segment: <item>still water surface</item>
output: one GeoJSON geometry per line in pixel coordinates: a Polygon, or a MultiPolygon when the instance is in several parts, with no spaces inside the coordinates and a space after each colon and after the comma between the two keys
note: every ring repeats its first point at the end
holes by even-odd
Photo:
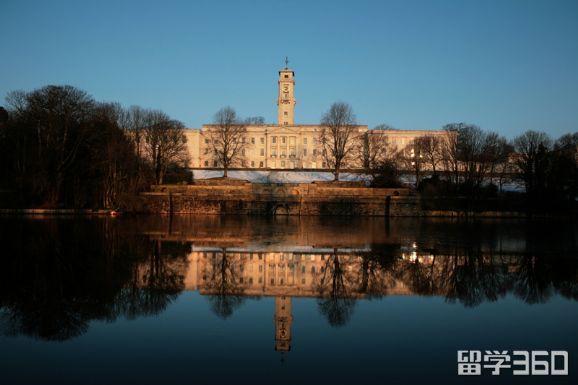
{"type": "Polygon", "coordinates": [[[578,226],[561,222],[486,221],[471,223],[451,220],[318,218],[185,217],[92,218],[40,219],[0,218],[3,246],[0,274],[0,384],[67,384],[316,383],[320,384],[491,383],[575,383],[578,364],[578,226]],[[507,369],[502,376],[457,377],[457,350],[565,350],[569,351],[569,377],[513,377],[507,369]]]}

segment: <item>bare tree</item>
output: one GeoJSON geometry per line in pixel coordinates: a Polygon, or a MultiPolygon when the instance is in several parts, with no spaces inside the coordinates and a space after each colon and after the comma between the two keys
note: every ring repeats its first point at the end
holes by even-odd
{"type": "Polygon", "coordinates": [[[128,136],[134,144],[134,149],[137,159],[133,165],[136,177],[134,182],[138,186],[146,183],[148,174],[144,158],[145,158],[144,150],[145,146],[145,129],[151,116],[154,112],[144,109],[139,106],[132,106],[127,110],[125,110],[121,118],[120,126],[127,132],[128,136]]]}
{"type": "Polygon", "coordinates": [[[487,171],[486,169],[487,165],[485,157],[485,154],[489,152],[488,148],[492,145],[488,143],[488,136],[480,127],[473,125],[466,125],[458,132],[458,147],[459,161],[463,164],[464,178],[464,183],[476,188],[480,186],[487,171]]]}
{"type": "Polygon", "coordinates": [[[398,148],[390,143],[386,133],[377,128],[372,130],[362,134],[360,144],[361,148],[359,152],[362,154],[363,163],[363,167],[369,172],[378,168],[387,160],[394,158],[398,148]]]}
{"type": "Polygon", "coordinates": [[[184,134],[184,127],[182,123],[171,119],[164,113],[160,111],[149,111],[145,119],[146,125],[143,131],[144,143],[144,152],[152,164],[154,171],[156,184],[162,184],[167,170],[171,163],[186,165],[187,161],[186,137],[184,134]]]}
{"type": "Polygon", "coordinates": [[[514,139],[514,147],[517,153],[515,162],[522,174],[527,193],[531,194],[535,192],[544,177],[547,159],[547,152],[551,149],[552,142],[549,136],[545,132],[528,131],[514,139]]]}
{"type": "Polygon", "coordinates": [[[90,139],[91,132],[87,128],[90,116],[95,102],[87,93],[71,86],[54,86],[50,85],[29,93],[18,91],[12,93],[7,96],[7,102],[15,117],[26,131],[29,142],[21,150],[27,152],[18,155],[17,166],[18,171],[24,174],[30,171],[25,169],[26,165],[32,166],[28,159],[34,158],[37,162],[33,165],[36,175],[32,180],[33,190],[46,197],[49,204],[54,205],[63,201],[68,193],[64,191],[73,184],[64,182],[73,180],[77,164],[77,159],[82,155],[80,150],[90,139]]]}
{"type": "Polygon", "coordinates": [[[499,191],[502,192],[503,186],[504,183],[511,178],[511,177],[515,172],[515,165],[511,160],[511,156],[514,151],[513,145],[509,143],[507,139],[501,137],[498,141],[497,146],[495,157],[496,161],[492,171],[493,176],[497,177],[497,180],[499,191]]]}
{"type": "Polygon", "coordinates": [[[118,208],[123,203],[121,198],[124,193],[136,191],[136,186],[133,182],[136,177],[134,166],[139,160],[134,151],[133,143],[129,135],[119,126],[127,113],[118,103],[96,103],[91,120],[92,129],[95,133],[96,139],[100,144],[90,151],[93,160],[88,171],[92,171],[95,176],[99,174],[100,178],[94,178],[99,181],[100,200],[103,208],[118,208]]]}
{"type": "Polygon", "coordinates": [[[441,163],[443,156],[443,145],[441,137],[430,135],[426,135],[419,138],[420,155],[422,155],[424,163],[429,165],[434,175],[436,174],[438,164],[441,163]]]}
{"type": "Polygon", "coordinates": [[[224,172],[222,177],[227,177],[228,168],[242,163],[244,159],[244,153],[248,145],[246,138],[247,130],[245,124],[240,122],[234,109],[227,106],[218,111],[214,117],[214,122],[205,133],[208,137],[214,160],[223,167],[224,172]]]}
{"type": "Polygon", "coordinates": [[[501,175],[501,171],[508,168],[504,165],[508,163],[509,156],[513,149],[508,143],[507,139],[494,132],[491,132],[486,135],[482,151],[482,160],[485,164],[485,168],[490,181],[492,183],[496,174],[501,175]]]}
{"type": "Polygon", "coordinates": [[[459,175],[460,169],[458,136],[461,129],[467,125],[464,123],[451,123],[444,126],[443,128],[445,132],[445,139],[443,142],[443,158],[444,168],[450,175],[450,180],[452,180],[455,185],[459,184],[459,175]]]}
{"type": "Polygon", "coordinates": [[[402,156],[403,163],[405,163],[405,168],[410,170],[414,173],[415,179],[415,186],[418,187],[425,164],[425,160],[423,154],[424,141],[424,137],[417,137],[413,139],[411,143],[404,148],[402,156]]]}
{"type": "Polygon", "coordinates": [[[356,124],[356,120],[351,107],[347,103],[338,102],[332,104],[328,112],[322,117],[321,124],[321,129],[319,135],[319,142],[322,147],[322,156],[329,168],[333,169],[334,176],[334,180],[338,182],[341,169],[350,165],[359,147],[359,141],[360,139],[359,130],[356,124]]]}

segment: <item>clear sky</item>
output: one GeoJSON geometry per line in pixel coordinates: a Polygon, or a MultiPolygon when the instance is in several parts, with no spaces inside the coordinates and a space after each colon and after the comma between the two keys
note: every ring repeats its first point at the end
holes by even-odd
{"type": "Polygon", "coordinates": [[[46,1],[0,0],[0,101],[10,90],[31,90],[49,84],[69,84],[89,92],[96,100],[161,109],[191,128],[210,122],[217,109],[230,104],[242,117],[262,115],[269,122],[276,121],[277,73],[287,55],[296,74],[296,123],[315,124],[334,101],[345,101],[353,107],[359,123],[372,127],[382,122],[401,129],[436,129],[449,122],[469,122],[511,138],[527,129],[542,130],[556,137],[563,133],[578,131],[578,0],[494,0],[302,1],[297,0],[239,1],[46,1]]]}

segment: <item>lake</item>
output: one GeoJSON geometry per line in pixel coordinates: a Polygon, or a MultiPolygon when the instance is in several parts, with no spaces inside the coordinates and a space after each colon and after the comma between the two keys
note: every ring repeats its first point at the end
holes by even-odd
{"type": "Polygon", "coordinates": [[[279,217],[271,218],[206,216],[144,217],[116,218],[34,218],[0,217],[3,246],[0,274],[0,384],[129,384],[251,383],[386,384],[454,383],[458,384],[519,383],[554,384],[576,383],[578,364],[578,225],[566,221],[487,220],[471,222],[446,219],[311,217],[279,217]],[[457,376],[459,351],[568,351],[567,375],[513,376],[511,367],[494,376],[486,367],[479,376],[457,376]]]}

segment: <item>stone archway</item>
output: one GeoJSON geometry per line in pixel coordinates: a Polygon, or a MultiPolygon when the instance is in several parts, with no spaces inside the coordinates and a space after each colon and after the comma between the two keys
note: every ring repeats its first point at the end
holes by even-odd
{"type": "Polygon", "coordinates": [[[273,209],[272,211],[273,215],[289,215],[289,205],[287,204],[277,204],[273,209]]]}

